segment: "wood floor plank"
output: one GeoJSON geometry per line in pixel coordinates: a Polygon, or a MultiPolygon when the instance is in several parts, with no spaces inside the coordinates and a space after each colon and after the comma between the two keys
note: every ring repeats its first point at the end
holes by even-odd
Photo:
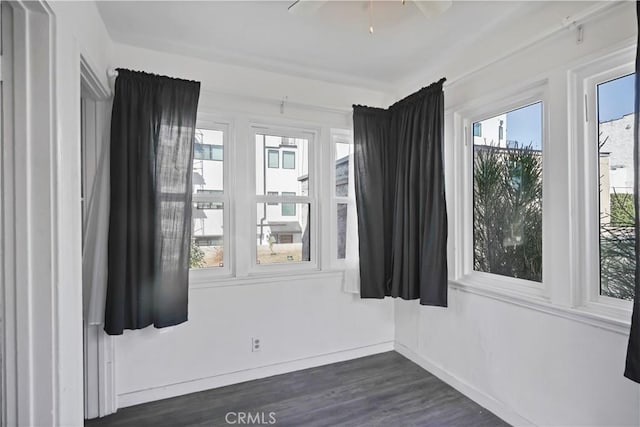
{"type": "Polygon", "coordinates": [[[85,427],[119,426],[153,427],[204,426],[226,426],[225,415],[229,412],[264,413],[267,423],[270,412],[275,413],[276,426],[333,427],[364,427],[387,426],[391,427],[428,426],[482,427],[507,426],[505,422],[396,352],[381,354],[276,376],[121,409],[115,414],[103,418],[86,421],[85,427]]]}

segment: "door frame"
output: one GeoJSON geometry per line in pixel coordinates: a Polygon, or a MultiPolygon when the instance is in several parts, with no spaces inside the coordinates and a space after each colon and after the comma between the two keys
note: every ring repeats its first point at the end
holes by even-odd
{"type": "MultiPolygon", "coordinates": [[[[83,318],[83,372],[84,394],[84,418],[88,419],[105,416],[117,411],[117,399],[115,385],[115,344],[114,337],[107,335],[103,330],[102,325],[91,325],[83,318]]],[[[86,101],[81,103],[81,114],[85,123],[84,136],[81,135],[80,144],[90,143],[94,146],[89,151],[85,145],[82,150],[81,162],[85,162],[87,155],[95,154],[95,163],[93,168],[87,169],[88,162],[81,168],[86,197],[93,185],[92,181],[88,179],[95,175],[103,151],[104,144],[108,143],[108,135],[109,108],[111,104],[111,91],[103,85],[89,59],[84,55],[80,53],[80,78],[81,98],[86,101]]],[[[87,295],[83,295],[85,314],[88,307],[87,295]]],[[[83,291],[87,288],[83,282],[83,291]]]]}

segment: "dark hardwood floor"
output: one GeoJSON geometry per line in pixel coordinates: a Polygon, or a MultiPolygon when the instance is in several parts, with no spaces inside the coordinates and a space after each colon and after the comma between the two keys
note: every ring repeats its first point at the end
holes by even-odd
{"type": "MultiPolygon", "coordinates": [[[[383,426],[395,427],[416,426],[506,426],[505,422],[396,352],[381,354],[229,386],[121,409],[117,413],[104,418],[87,421],[85,425],[90,427],[107,426],[226,426],[225,416],[228,412],[258,414],[263,413],[263,426],[275,420],[275,426],[383,426]]],[[[233,413],[228,420],[242,426],[233,413]]]]}

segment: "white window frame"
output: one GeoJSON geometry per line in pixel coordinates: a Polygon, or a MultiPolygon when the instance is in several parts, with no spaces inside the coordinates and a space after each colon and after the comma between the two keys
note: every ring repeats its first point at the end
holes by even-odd
{"type": "Polygon", "coordinates": [[[572,211],[576,213],[576,217],[572,224],[572,234],[577,237],[572,256],[574,260],[572,275],[573,304],[581,310],[598,315],[612,318],[629,323],[633,302],[600,295],[600,289],[599,196],[598,192],[599,182],[598,149],[597,141],[599,128],[597,118],[597,85],[635,72],[635,47],[629,47],[600,58],[570,72],[570,76],[572,95],[569,100],[572,112],[572,121],[575,125],[570,147],[573,173],[570,178],[570,185],[572,197],[572,211]]]}
{"type": "Polygon", "coordinates": [[[203,194],[202,197],[204,202],[214,202],[223,203],[224,208],[223,213],[223,267],[214,267],[190,268],[189,277],[190,282],[201,282],[211,279],[225,278],[232,277],[234,270],[235,261],[234,256],[234,243],[231,237],[234,233],[235,225],[233,222],[231,213],[234,209],[234,200],[233,195],[235,186],[231,179],[230,169],[233,164],[234,155],[232,146],[229,142],[232,129],[232,123],[227,121],[222,121],[205,114],[198,114],[196,128],[223,132],[223,194],[203,194]]]}
{"type": "Polygon", "coordinates": [[[548,301],[550,294],[549,286],[548,251],[546,251],[548,231],[550,222],[548,216],[550,178],[548,163],[545,159],[549,142],[549,104],[547,84],[546,80],[531,85],[510,90],[502,94],[477,100],[471,105],[463,107],[454,114],[454,162],[457,173],[454,195],[457,208],[454,220],[454,238],[456,250],[454,254],[454,264],[452,281],[466,286],[493,291],[504,294],[548,301]],[[474,271],[473,215],[473,124],[542,101],[542,174],[543,184],[542,207],[543,211],[542,232],[543,260],[542,283],[490,273],[474,271]]]}
{"type": "Polygon", "coordinates": [[[330,135],[330,162],[329,166],[330,184],[331,214],[331,230],[329,243],[331,247],[330,250],[332,264],[338,269],[343,269],[347,267],[349,251],[347,250],[343,259],[338,259],[338,237],[337,208],[339,204],[347,204],[347,211],[356,209],[354,177],[354,163],[352,160],[349,165],[349,175],[348,196],[336,196],[336,176],[335,172],[336,148],[336,143],[342,143],[351,145],[353,151],[353,132],[345,129],[332,129],[330,135]]]}
{"type": "Polygon", "coordinates": [[[251,223],[247,225],[251,231],[250,233],[251,239],[248,246],[250,250],[249,275],[274,274],[288,274],[307,271],[318,270],[320,265],[319,239],[320,240],[318,215],[320,211],[318,198],[319,178],[317,171],[316,163],[320,157],[319,129],[308,128],[278,127],[260,123],[249,123],[249,147],[248,152],[251,158],[248,176],[250,181],[248,186],[251,203],[249,207],[251,223]],[[309,204],[310,228],[310,261],[306,261],[276,264],[257,264],[256,226],[258,222],[256,205],[261,203],[288,203],[309,204]],[[279,137],[306,139],[308,143],[308,169],[309,183],[307,196],[258,195],[256,185],[256,137],[259,133],[279,137]]]}

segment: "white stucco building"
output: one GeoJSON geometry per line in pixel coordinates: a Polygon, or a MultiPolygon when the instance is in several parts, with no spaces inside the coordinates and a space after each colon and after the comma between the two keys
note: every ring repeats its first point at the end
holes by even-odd
{"type": "MultiPolygon", "coordinates": [[[[619,193],[633,193],[633,181],[634,177],[633,158],[633,146],[634,124],[635,114],[632,113],[617,119],[600,123],[600,143],[603,144],[600,150],[600,156],[608,156],[608,169],[611,192],[614,190],[619,193]]],[[[601,170],[601,174],[606,171],[601,170]]]]}
{"type": "Polygon", "coordinates": [[[488,145],[498,147],[507,148],[507,114],[502,114],[473,124],[473,135],[474,145],[488,145]]]}
{"type": "Polygon", "coordinates": [[[635,114],[632,113],[616,119],[599,123],[599,130],[600,135],[599,142],[601,144],[599,152],[600,186],[600,202],[601,222],[607,224],[611,221],[612,194],[627,195],[633,194],[634,167],[633,162],[634,155],[633,150],[634,124],[635,114]]]}

